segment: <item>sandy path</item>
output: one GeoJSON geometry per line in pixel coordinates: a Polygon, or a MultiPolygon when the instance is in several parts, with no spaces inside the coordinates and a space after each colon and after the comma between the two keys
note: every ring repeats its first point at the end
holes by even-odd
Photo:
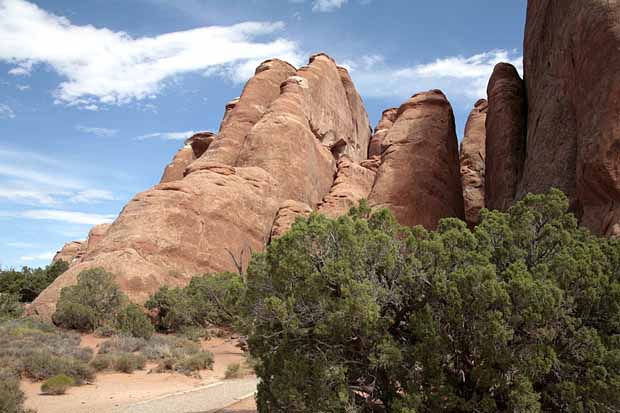
{"type": "Polygon", "coordinates": [[[249,397],[241,401],[219,411],[216,413],[257,413],[255,400],[254,397],[249,397]]]}
{"type": "MultiPolygon", "coordinates": [[[[168,395],[191,391],[222,380],[227,366],[234,363],[243,363],[245,359],[241,350],[236,347],[237,340],[229,338],[214,338],[203,343],[203,348],[212,352],[215,360],[214,369],[200,372],[200,378],[190,377],[180,374],[167,373],[161,374],[148,374],[148,370],[155,365],[148,365],[146,370],[127,374],[109,372],[98,374],[94,384],[70,388],[65,396],[47,396],[39,394],[41,383],[34,383],[27,380],[22,380],[21,386],[26,395],[25,406],[42,413],[106,413],[118,408],[134,404],[141,401],[157,399],[168,395]]],[[[82,338],[82,346],[87,346],[95,349],[104,340],[87,335],[82,338]]]]}
{"type": "Polygon", "coordinates": [[[221,381],[210,385],[200,389],[194,390],[180,394],[172,395],[154,400],[146,401],[121,407],[113,410],[114,413],[185,413],[208,412],[216,412],[240,399],[246,398],[252,395],[256,390],[257,381],[255,377],[249,377],[244,379],[221,381]]]}

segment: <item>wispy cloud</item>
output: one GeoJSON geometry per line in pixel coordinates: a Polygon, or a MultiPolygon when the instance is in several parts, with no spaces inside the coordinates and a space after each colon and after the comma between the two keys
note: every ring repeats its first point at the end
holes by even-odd
{"type": "Polygon", "coordinates": [[[348,2],[348,0],[313,0],[313,11],[320,12],[330,12],[336,10],[340,8],[348,2]]]}
{"type": "Polygon", "coordinates": [[[138,140],[156,139],[169,140],[184,140],[189,138],[199,132],[193,131],[169,132],[158,132],[142,135],[135,138],[138,140]]]}
{"type": "Polygon", "coordinates": [[[42,253],[38,254],[21,256],[20,260],[24,262],[39,261],[48,261],[52,260],[55,254],[54,252],[45,252],[47,253],[42,253]]]}
{"type": "Polygon", "coordinates": [[[0,200],[23,205],[36,206],[61,206],[65,204],[108,202],[119,199],[111,191],[101,188],[97,188],[96,184],[80,178],[76,178],[75,170],[80,168],[70,163],[65,163],[47,156],[32,152],[0,147],[0,200]]]}
{"type": "Polygon", "coordinates": [[[65,79],[58,87],[54,94],[58,103],[80,106],[85,109],[96,110],[102,105],[119,105],[156,96],[175,75],[229,65],[235,66],[274,57],[300,62],[296,42],[274,36],[285,27],[282,22],[247,22],[230,26],[213,26],[162,34],[157,36],[135,38],[126,33],[87,25],[83,26],[72,24],[69,19],[52,14],[25,0],[1,0],[0,6],[0,60],[16,65],[10,72],[14,75],[25,75],[34,70],[37,64],[46,64],[65,79]]]}
{"type": "Polygon", "coordinates": [[[367,55],[353,61],[343,62],[351,71],[351,75],[363,96],[385,98],[393,97],[404,98],[418,92],[433,89],[442,89],[448,97],[468,105],[479,98],[486,96],[486,85],[495,65],[500,62],[508,62],[514,64],[522,73],[522,56],[514,50],[493,50],[470,56],[455,56],[439,58],[432,62],[408,66],[394,66],[389,64],[379,55],[367,55]]]}
{"type": "Polygon", "coordinates": [[[12,119],[16,117],[15,113],[11,107],[5,104],[0,104],[0,119],[5,118],[12,119]]]}
{"type": "Polygon", "coordinates": [[[93,226],[104,223],[109,223],[113,221],[116,216],[109,214],[105,214],[89,213],[63,210],[43,209],[33,209],[35,210],[15,211],[0,211],[0,217],[19,218],[37,220],[58,221],[72,224],[89,225],[93,226]]]}
{"type": "Polygon", "coordinates": [[[75,129],[81,132],[94,135],[100,137],[110,137],[114,136],[118,134],[118,129],[113,129],[102,127],[96,127],[80,125],[75,125],[75,129]]]}

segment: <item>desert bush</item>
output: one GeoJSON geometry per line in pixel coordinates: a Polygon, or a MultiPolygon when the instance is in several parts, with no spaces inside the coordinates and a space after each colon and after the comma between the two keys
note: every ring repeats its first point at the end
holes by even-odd
{"type": "Polygon", "coordinates": [[[197,343],[180,337],[170,336],[153,336],[146,344],[140,352],[149,360],[153,360],[155,361],[167,358],[179,359],[189,355],[195,354],[201,351],[200,345],[197,343]]]}
{"type": "Polygon", "coordinates": [[[111,323],[104,323],[104,324],[96,328],[94,332],[95,336],[103,338],[109,338],[119,334],[119,332],[115,326],[111,323]]]}
{"type": "Polygon", "coordinates": [[[146,362],[146,358],[140,354],[126,353],[121,353],[114,357],[113,362],[113,368],[117,371],[129,374],[133,373],[136,370],[141,370],[145,368],[146,362]]]}
{"type": "Polygon", "coordinates": [[[574,216],[567,213],[568,199],[555,189],[546,195],[529,195],[505,213],[482,211],[482,222],[472,231],[459,219],[442,219],[436,231],[399,226],[388,210],[372,212],[363,204],[335,221],[316,214],[296,222],[291,231],[271,243],[265,252],[254,256],[247,272],[247,289],[242,306],[244,328],[259,378],[257,401],[259,412],[319,411],[342,412],[591,412],[618,411],[620,400],[620,241],[594,237],[578,227],[574,216]]]}
{"type": "Polygon", "coordinates": [[[0,359],[4,366],[11,365],[19,373],[36,380],[43,380],[58,374],[65,374],[72,377],[79,383],[92,380],[95,372],[86,364],[91,360],[93,353],[92,348],[80,348],[80,338],[78,334],[57,329],[52,326],[25,319],[7,321],[0,324],[0,359]]]}
{"type": "Polygon", "coordinates": [[[145,339],[136,337],[120,335],[118,336],[113,336],[111,339],[107,340],[100,344],[99,351],[100,354],[113,353],[131,353],[141,351],[144,349],[148,342],[145,339]]]}
{"type": "Polygon", "coordinates": [[[20,303],[18,295],[11,293],[0,293],[0,320],[12,319],[20,317],[23,313],[23,305],[20,303]]]}
{"type": "Polygon", "coordinates": [[[235,319],[236,310],[244,287],[241,277],[232,273],[220,273],[193,277],[189,285],[184,288],[171,288],[164,286],[147,301],[146,307],[155,311],[155,324],[160,331],[179,332],[194,327],[221,326],[231,326],[235,319]]]}
{"type": "Polygon", "coordinates": [[[227,366],[225,373],[225,379],[237,379],[243,377],[243,373],[242,368],[240,363],[235,363],[227,366]]]}
{"type": "Polygon", "coordinates": [[[98,372],[108,369],[112,367],[114,362],[114,357],[109,354],[98,354],[90,363],[91,367],[98,372]]]}
{"type": "Polygon", "coordinates": [[[147,340],[153,336],[154,330],[153,324],[145,314],[142,308],[134,304],[129,304],[120,311],[116,317],[116,326],[117,330],[123,333],[128,334],[134,337],[142,338],[147,340]]]}
{"type": "Polygon", "coordinates": [[[95,370],[85,362],[77,358],[66,356],[57,356],[46,350],[39,350],[25,357],[21,360],[23,372],[27,377],[38,381],[47,379],[54,376],[63,374],[72,377],[77,384],[82,384],[93,380],[95,376],[95,370]]]}
{"type": "Polygon", "coordinates": [[[41,392],[45,394],[54,395],[60,395],[65,394],[68,388],[75,385],[75,381],[73,378],[63,374],[53,376],[46,380],[41,386],[41,392]]]}
{"type": "Polygon", "coordinates": [[[212,369],[214,361],[213,354],[207,351],[199,351],[199,352],[186,356],[182,358],[176,363],[175,368],[176,371],[186,374],[189,374],[197,372],[201,370],[212,369]]]}
{"type": "Polygon", "coordinates": [[[186,326],[182,327],[178,333],[179,336],[187,339],[191,341],[197,342],[202,339],[209,338],[209,333],[207,329],[203,327],[193,326],[186,326]]]}
{"type": "Polygon", "coordinates": [[[78,275],[78,281],[76,285],[63,288],[57,305],[57,309],[52,318],[55,324],[67,328],[77,329],[83,331],[91,331],[106,323],[113,322],[126,301],[126,297],[120,290],[114,279],[113,275],[100,268],[96,268],[83,271],[78,275]]]}
{"type": "Polygon", "coordinates": [[[16,295],[20,302],[31,302],[61,274],[68,269],[68,265],[65,261],[60,260],[45,268],[34,268],[24,267],[19,271],[13,269],[0,271],[0,294],[7,294],[16,295]]]}
{"type": "Polygon", "coordinates": [[[0,412],[7,413],[34,413],[33,411],[24,409],[23,404],[25,400],[25,396],[20,387],[19,376],[14,370],[0,367],[0,412]]]}

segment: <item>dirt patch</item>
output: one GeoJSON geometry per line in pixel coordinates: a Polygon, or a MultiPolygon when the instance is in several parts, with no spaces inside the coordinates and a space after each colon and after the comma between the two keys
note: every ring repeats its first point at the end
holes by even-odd
{"type": "Polygon", "coordinates": [[[256,406],[254,397],[250,397],[240,402],[222,410],[217,413],[257,413],[256,406]]]}
{"type": "MultiPolygon", "coordinates": [[[[223,380],[226,369],[229,364],[239,363],[244,364],[245,360],[243,353],[237,346],[237,340],[229,337],[212,339],[201,343],[203,348],[213,353],[215,362],[213,370],[205,370],[200,372],[200,378],[190,377],[176,373],[165,373],[161,374],[149,373],[150,369],[154,368],[156,364],[148,364],[146,369],[132,374],[127,374],[108,372],[98,374],[94,384],[70,388],[65,396],[46,396],[40,394],[40,383],[34,383],[23,379],[21,384],[26,396],[26,407],[36,409],[38,413],[91,413],[108,412],[118,406],[158,398],[171,394],[191,390],[215,382],[223,380]]],[[[105,339],[95,337],[91,334],[82,336],[81,346],[89,347],[97,352],[99,346],[105,339]]]]}

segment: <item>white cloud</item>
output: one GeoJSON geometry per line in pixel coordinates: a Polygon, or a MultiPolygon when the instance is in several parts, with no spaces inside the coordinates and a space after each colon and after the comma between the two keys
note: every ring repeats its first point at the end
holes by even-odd
{"type": "Polygon", "coordinates": [[[32,248],[37,246],[37,244],[29,242],[13,241],[6,241],[8,242],[3,242],[3,245],[13,248],[23,249],[26,248],[32,248]]]}
{"type": "Polygon", "coordinates": [[[349,1],[347,0],[314,0],[312,10],[319,12],[330,12],[340,8],[349,1]]]}
{"type": "Polygon", "coordinates": [[[283,22],[247,22],[230,26],[213,26],[163,34],[152,37],[135,37],[123,32],[116,32],[106,28],[97,28],[91,25],[80,26],[72,24],[67,18],[54,15],[25,0],[0,0],[0,60],[17,65],[12,71],[15,75],[28,73],[35,64],[47,64],[65,79],[55,91],[56,103],[76,105],[89,110],[96,110],[103,105],[118,105],[156,96],[175,75],[226,65],[242,65],[249,61],[258,61],[273,57],[288,59],[295,63],[300,62],[296,43],[282,38],[274,38],[274,34],[283,29],[283,22]],[[255,39],[269,35],[270,40],[260,41],[255,39]]]}
{"type": "Polygon", "coordinates": [[[30,88],[30,86],[28,85],[16,85],[16,88],[21,91],[29,90],[30,88]]]}
{"type": "Polygon", "coordinates": [[[26,205],[60,206],[66,203],[92,203],[113,201],[118,199],[112,192],[97,187],[92,183],[76,177],[75,171],[81,168],[70,163],[64,163],[44,155],[26,151],[19,151],[0,147],[0,200],[26,205]]]}
{"type": "Polygon", "coordinates": [[[185,140],[199,132],[193,131],[169,132],[159,132],[142,135],[136,138],[138,140],[154,139],[173,140],[185,140]]]}
{"type": "Polygon", "coordinates": [[[103,214],[79,212],[63,210],[41,209],[35,209],[37,210],[13,211],[0,211],[0,216],[6,217],[30,219],[35,220],[59,221],[67,223],[93,226],[104,223],[111,223],[115,218],[115,216],[110,214],[103,214]]]}
{"type": "Polygon", "coordinates": [[[12,108],[5,104],[0,104],[0,119],[5,118],[14,119],[16,116],[12,108]]]}
{"type": "Polygon", "coordinates": [[[112,192],[107,190],[92,189],[88,189],[79,192],[68,199],[72,202],[79,203],[87,203],[87,204],[100,202],[103,201],[113,201],[118,199],[112,192]]]}
{"type": "Polygon", "coordinates": [[[355,61],[345,62],[351,71],[351,75],[361,93],[365,97],[387,98],[392,97],[404,98],[418,92],[433,89],[442,89],[448,97],[466,105],[470,105],[476,100],[486,96],[486,86],[495,65],[500,62],[508,62],[514,64],[522,73],[522,56],[515,51],[499,50],[494,50],[467,57],[460,56],[440,58],[432,62],[404,67],[389,66],[380,56],[375,55],[365,56],[355,61]]]}
{"type": "Polygon", "coordinates": [[[88,134],[92,134],[99,137],[109,137],[114,136],[118,133],[118,129],[113,129],[101,127],[93,127],[81,125],[76,125],[75,128],[77,130],[88,134]]]}
{"type": "Polygon", "coordinates": [[[55,254],[54,252],[47,252],[45,253],[44,253],[32,255],[21,256],[19,260],[26,262],[43,260],[48,261],[52,260],[55,254]]]}

